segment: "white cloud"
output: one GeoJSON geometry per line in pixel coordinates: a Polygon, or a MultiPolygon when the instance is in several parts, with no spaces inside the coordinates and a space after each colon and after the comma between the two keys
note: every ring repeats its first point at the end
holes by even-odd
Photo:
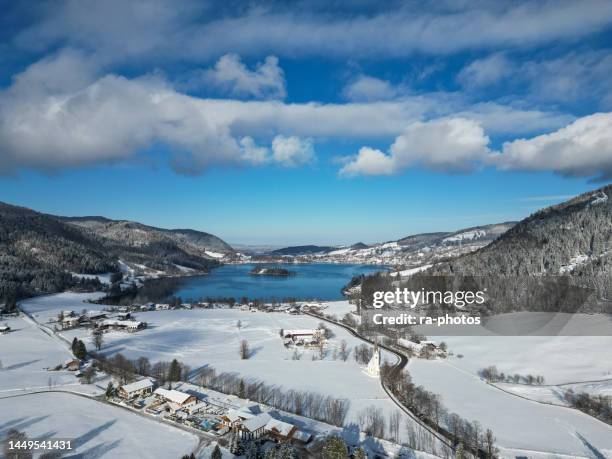
{"type": "Polygon", "coordinates": [[[365,75],[360,75],[352,81],[344,88],[343,93],[345,98],[352,101],[363,102],[386,100],[394,99],[398,94],[398,90],[388,81],[365,75]]]}
{"type": "Polygon", "coordinates": [[[440,172],[471,172],[483,166],[494,166],[501,170],[550,171],[564,176],[589,177],[599,180],[612,179],[612,113],[600,113],[581,118],[562,128],[551,133],[504,143],[500,153],[490,150],[488,137],[480,124],[473,120],[462,118],[449,118],[410,124],[404,133],[396,138],[386,154],[380,151],[364,147],[341,168],[340,175],[387,175],[399,173],[410,167],[421,166],[440,172]]]}
{"type": "MultiPolygon", "coordinates": [[[[157,75],[130,79],[112,74],[100,76],[102,65],[91,56],[67,50],[34,63],[15,78],[12,85],[0,93],[0,171],[7,172],[23,168],[50,170],[87,165],[99,162],[122,161],[157,144],[167,145],[175,168],[184,173],[199,173],[211,165],[244,163],[259,164],[277,162],[287,165],[305,164],[314,158],[313,143],[314,139],[382,140],[397,137],[397,167],[402,167],[401,139],[415,129],[434,129],[436,122],[424,123],[428,128],[420,127],[420,119],[464,118],[480,124],[489,132],[507,135],[525,134],[558,128],[568,123],[568,116],[556,113],[517,109],[495,103],[472,105],[457,94],[437,93],[404,97],[400,100],[365,103],[328,104],[314,103],[284,103],[280,101],[251,101],[204,99],[182,94],[157,75]],[[252,138],[273,142],[270,147],[258,147],[252,138]]],[[[423,157],[418,160],[431,167],[436,165],[423,157]]]]}
{"type": "Polygon", "coordinates": [[[279,135],[272,140],[272,156],[275,161],[287,167],[294,167],[311,163],[315,159],[312,139],[304,139],[294,136],[287,137],[279,135]]]}
{"type": "Polygon", "coordinates": [[[159,0],[124,2],[117,0],[98,2],[85,0],[42,3],[42,19],[19,33],[15,40],[20,46],[41,51],[41,46],[54,48],[61,44],[97,50],[104,58],[125,61],[137,56],[152,60],[212,58],[230,52],[242,55],[259,55],[270,53],[292,57],[298,55],[349,56],[407,56],[417,52],[443,54],[472,49],[490,49],[497,46],[521,47],[568,40],[598,32],[612,23],[612,7],[608,0],[563,0],[544,2],[538,0],[485,2],[437,2],[429,7],[418,1],[404,3],[399,9],[395,2],[365,9],[363,14],[354,14],[354,5],[337,4],[332,11],[314,8],[310,2],[288,6],[277,3],[271,8],[255,3],[248,7],[236,9],[236,14],[213,15],[209,2],[159,0]]]}
{"type": "Polygon", "coordinates": [[[367,148],[362,148],[353,160],[345,165],[340,171],[340,175],[388,175],[399,172],[416,165],[442,172],[470,172],[480,165],[487,158],[490,153],[488,146],[489,140],[480,124],[473,120],[462,118],[448,118],[425,122],[419,122],[413,123],[406,128],[403,134],[397,137],[391,146],[387,155],[380,151],[367,148]]]}
{"type": "Polygon", "coordinates": [[[259,146],[255,144],[254,138],[247,136],[240,139],[240,144],[242,152],[242,158],[246,161],[250,163],[255,165],[259,165],[267,163],[270,159],[270,152],[268,148],[259,146]]]}
{"type": "Polygon", "coordinates": [[[514,71],[513,64],[508,60],[504,54],[500,53],[496,53],[482,59],[478,59],[472,62],[462,69],[456,78],[464,87],[475,88],[497,84],[500,81],[511,76],[514,71]]]}
{"type": "Polygon", "coordinates": [[[550,171],[567,176],[577,176],[594,177],[598,179],[612,179],[612,113],[599,113],[581,118],[567,126],[552,133],[538,136],[528,139],[521,139],[504,143],[502,153],[495,156],[493,161],[500,169],[514,169],[534,171],[550,171]]]}
{"type": "Polygon", "coordinates": [[[456,79],[468,90],[479,90],[487,87],[503,85],[505,94],[526,95],[529,100],[540,102],[594,104],[605,109],[612,107],[612,79],[608,77],[612,72],[612,50],[606,49],[577,53],[573,52],[553,58],[534,60],[513,60],[507,54],[496,53],[482,59],[475,60],[463,68],[456,79]]]}
{"type": "Polygon", "coordinates": [[[343,166],[340,171],[340,176],[373,175],[391,175],[397,172],[395,163],[393,158],[379,150],[366,147],[362,147],[359,151],[357,155],[343,166]]]}
{"type": "Polygon", "coordinates": [[[238,55],[228,54],[221,57],[212,69],[203,72],[202,77],[203,82],[212,85],[233,96],[248,96],[260,99],[283,99],[286,95],[285,83],[283,70],[278,66],[278,59],[274,56],[267,56],[263,63],[258,63],[254,70],[249,70],[241,61],[238,55]]]}

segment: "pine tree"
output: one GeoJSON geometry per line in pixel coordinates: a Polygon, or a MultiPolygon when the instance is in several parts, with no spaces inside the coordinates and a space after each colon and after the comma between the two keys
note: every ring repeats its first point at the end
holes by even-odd
{"type": "Polygon", "coordinates": [[[173,359],[170,365],[169,371],[168,378],[171,381],[180,381],[181,371],[181,367],[179,363],[176,359],[173,359]]]}
{"type": "Polygon", "coordinates": [[[356,459],[368,459],[368,458],[367,454],[363,448],[359,447],[360,448],[356,448],[353,453],[353,458],[356,459]]]}
{"type": "Polygon", "coordinates": [[[105,394],[107,398],[113,396],[115,391],[115,389],[112,382],[110,380],[109,382],[106,389],[106,394],[105,394]]]}
{"type": "Polygon", "coordinates": [[[245,459],[258,459],[260,454],[259,448],[256,443],[253,441],[251,442],[250,442],[246,450],[245,457],[245,459]]]}
{"type": "Polygon", "coordinates": [[[288,444],[284,444],[280,446],[280,447],[276,453],[275,459],[299,459],[299,456],[297,451],[292,445],[288,444]]]}
{"type": "Polygon", "coordinates": [[[222,459],[222,454],[219,445],[217,444],[213,450],[211,454],[210,459],[222,459]]]}
{"type": "Polygon", "coordinates": [[[73,355],[74,353],[75,357],[81,360],[85,358],[87,356],[87,352],[85,344],[80,340],[78,340],[74,346],[73,351],[73,355]]]}
{"type": "Polygon", "coordinates": [[[323,459],[349,459],[348,450],[346,444],[342,438],[337,436],[329,436],[324,442],[323,447],[321,452],[323,459]]]}
{"type": "Polygon", "coordinates": [[[239,397],[244,399],[245,397],[246,399],[246,393],[245,384],[243,379],[241,379],[239,383],[238,396],[239,397]]]}
{"type": "Polygon", "coordinates": [[[455,459],[463,459],[465,458],[465,454],[463,442],[460,442],[458,446],[457,447],[455,454],[455,459]]]}

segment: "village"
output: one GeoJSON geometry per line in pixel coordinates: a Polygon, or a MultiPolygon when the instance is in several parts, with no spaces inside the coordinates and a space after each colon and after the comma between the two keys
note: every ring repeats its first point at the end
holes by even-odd
{"type": "Polygon", "coordinates": [[[242,442],[244,448],[246,443],[253,441],[263,444],[267,442],[278,443],[288,443],[302,449],[313,439],[313,433],[298,427],[296,423],[288,422],[286,413],[282,413],[267,406],[245,400],[233,395],[227,395],[186,382],[180,382],[173,388],[166,388],[158,386],[153,378],[146,378],[121,386],[106,395],[109,401],[166,421],[202,431],[217,437],[242,442]]]}

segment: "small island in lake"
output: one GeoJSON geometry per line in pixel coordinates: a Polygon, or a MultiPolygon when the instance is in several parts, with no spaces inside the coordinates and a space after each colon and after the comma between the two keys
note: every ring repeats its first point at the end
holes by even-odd
{"type": "Polygon", "coordinates": [[[248,273],[251,275],[274,276],[289,276],[295,274],[295,273],[286,269],[278,267],[272,267],[256,266],[248,273]]]}

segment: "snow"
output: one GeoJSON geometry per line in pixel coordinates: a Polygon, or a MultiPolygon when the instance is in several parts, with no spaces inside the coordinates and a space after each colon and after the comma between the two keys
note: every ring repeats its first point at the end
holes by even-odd
{"type": "Polygon", "coordinates": [[[562,266],[559,270],[559,274],[564,274],[571,273],[576,267],[585,263],[589,261],[590,257],[587,255],[582,254],[571,258],[569,264],[562,266]]]}
{"type": "Polygon", "coordinates": [[[226,255],[225,254],[211,251],[206,250],[205,253],[207,255],[214,258],[222,258],[226,255]]]}
{"type": "Polygon", "coordinates": [[[596,205],[605,203],[608,199],[608,197],[606,193],[602,191],[601,191],[594,195],[593,194],[593,199],[590,204],[591,205],[596,205]]]}
{"type": "Polygon", "coordinates": [[[174,266],[182,272],[185,273],[192,273],[196,272],[194,269],[184,266],[178,264],[174,264],[174,266]]]}
{"type": "Polygon", "coordinates": [[[71,274],[76,277],[78,278],[89,279],[93,279],[98,278],[99,281],[103,284],[109,285],[111,283],[110,281],[111,275],[114,273],[92,274],[81,274],[72,272],[71,274]]]}
{"type": "Polygon", "coordinates": [[[448,410],[468,419],[477,419],[484,428],[491,428],[497,438],[497,442],[500,447],[590,457],[593,453],[591,448],[595,448],[605,457],[612,454],[612,427],[585,414],[573,409],[530,401],[507,393],[486,383],[472,374],[444,361],[412,359],[408,368],[415,383],[423,386],[435,393],[441,394],[443,404],[448,410]]]}
{"type": "Polygon", "coordinates": [[[321,309],[323,309],[326,315],[331,315],[336,317],[336,319],[340,320],[348,313],[352,313],[356,312],[356,305],[352,304],[347,300],[340,300],[342,301],[323,302],[321,309]]]}
{"type": "Polygon", "coordinates": [[[11,318],[3,320],[12,330],[9,334],[0,335],[0,360],[4,369],[0,369],[0,396],[13,392],[38,389],[46,389],[50,386],[80,386],[73,373],[68,371],[47,371],[46,368],[54,368],[72,357],[66,344],[49,336],[37,327],[32,321],[23,317],[11,318]]]}
{"type": "Polygon", "coordinates": [[[427,264],[425,265],[397,272],[394,272],[390,274],[391,276],[396,277],[399,273],[400,277],[407,277],[412,275],[426,270],[433,266],[432,264],[427,264]]]}
{"type": "MultiPolygon", "coordinates": [[[[352,351],[347,361],[333,360],[334,349],[338,352],[342,340],[346,340],[349,350],[364,343],[342,328],[326,324],[335,333],[326,344],[327,355],[324,360],[312,360],[313,355],[318,356],[318,349],[299,348],[300,360],[292,360],[293,349],[285,348],[279,333],[280,329],[316,329],[321,321],[310,316],[241,311],[237,309],[195,309],[146,312],[148,328],[134,333],[111,331],[104,334],[104,344],[101,351],[109,356],[119,352],[130,358],[147,357],[152,361],[171,361],[174,357],[195,369],[209,364],[218,371],[244,375],[245,379],[258,380],[285,390],[291,389],[316,392],[351,401],[346,422],[358,422],[360,412],[373,407],[381,409],[386,417],[399,408],[385,395],[378,379],[369,377],[361,366],[356,363],[352,351]],[[252,355],[248,360],[241,360],[238,352],[241,339],[248,340],[252,355]],[[235,324],[241,320],[240,330],[235,324]]],[[[55,319],[60,309],[80,310],[85,299],[94,298],[99,294],[65,293],[34,298],[23,302],[23,306],[40,320],[55,319]]],[[[93,346],[89,332],[82,327],[60,333],[69,343],[74,336],[84,340],[88,348],[93,346]]],[[[331,302],[331,309],[337,311],[349,308],[348,302],[331,302]]],[[[396,357],[383,351],[380,359],[394,361],[396,357]]],[[[102,309],[104,305],[88,304],[87,309],[102,309]]]]}
{"type": "MultiPolygon", "coordinates": [[[[457,333],[459,327],[448,326],[436,327],[416,326],[417,332],[447,343],[448,349],[456,355],[463,354],[463,358],[453,360],[454,364],[476,376],[479,370],[491,365],[496,365],[498,370],[507,374],[534,375],[541,375],[545,377],[545,383],[556,385],[612,378],[612,361],[604,357],[606,350],[612,349],[612,316],[599,314],[574,314],[521,312],[495,316],[488,320],[486,327],[471,327],[475,336],[452,336],[451,333],[457,333]],[[514,326],[518,330],[524,330],[532,324],[532,334],[525,336],[503,336],[494,334],[495,330],[512,330],[514,326]],[[564,336],[543,336],[547,333],[551,334],[556,331],[564,336]]],[[[463,334],[467,333],[467,328],[461,327],[463,334]]]]}
{"type": "Polygon", "coordinates": [[[74,448],[70,453],[71,457],[122,459],[122,458],[151,457],[180,458],[183,454],[188,454],[196,448],[198,441],[195,435],[137,414],[90,399],[67,393],[43,393],[0,399],[0,438],[9,428],[15,428],[26,433],[29,438],[55,438],[72,439],[74,448]]]}
{"type": "Polygon", "coordinates": [[[486,231],[482,230],[476,230],[474,231],[469,231],[454,235],[443,239],[443,243],[454,243],[466,241],[470,241],[475,239],[483,237],[486,235],[486,231]]]}

